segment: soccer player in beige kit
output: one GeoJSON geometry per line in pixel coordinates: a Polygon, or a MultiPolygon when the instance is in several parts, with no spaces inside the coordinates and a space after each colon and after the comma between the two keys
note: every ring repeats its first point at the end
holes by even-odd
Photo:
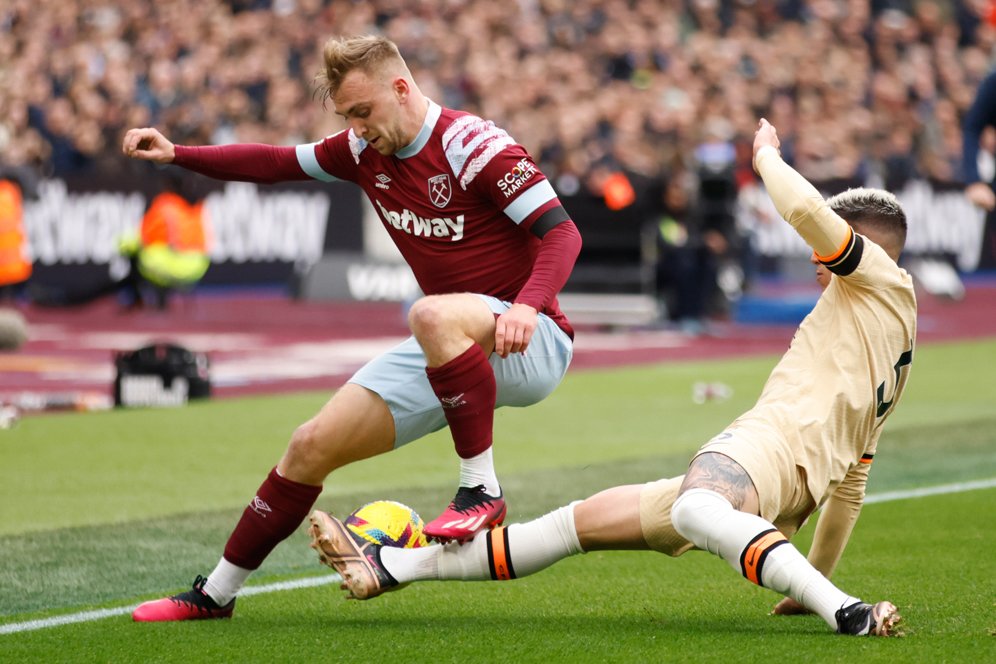
{"type": "Polygon", "coordinates": [[[481,532],[468,544],[405,549],[375,546],[351,534],[338,520],[320,511],[313,512],[310,533],[320,559],[340,572],[350,596],[363,600],[412,581],[436,579],[501,580],[526,576],[578,552],[614,549],[652,549],[675,557],[695,547],[720,556],[748,580],[787,596],[775,608],[776,613],[816,612],[839,634],[886,636],[895,633],[899,615],[891,602],[865,603],[835,587],[829,579],[845,547],[862,505],[868,473],[884,423],[902,396],[912,362],[916,325],[916,304],[911,276],[896,264],[906,239],[906,216],[894,196],[881,190],[855,189],[825,201],[805,179],[781,159],[776,129],[762,118],[754,141],[754,164],[780,214],[812,248],[817,277],[824,290],[812,312],[803,321],[785,355],[772,372],[756,405],[701,448],[683,477],[612,488],[528,522],[481,532]],[[808,561],[787,541],[818,507],[822,507],[808,561]]]}

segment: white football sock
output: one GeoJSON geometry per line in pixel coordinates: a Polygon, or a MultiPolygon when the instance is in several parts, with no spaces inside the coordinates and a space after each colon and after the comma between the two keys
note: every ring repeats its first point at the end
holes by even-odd
{"type": "MultiPolygon", "coordinates": [[[[428,546],[417,548],[382,547],[380,551],[380,561],[384,568],[400,583],[405,583],[413,581],[432,580],[438,579],[438,559],[445,545],[432,544],[428,546]]],[[[459,546],[454,543],[450,543],[449,546],[459,546]]],[[[471,546],[469,542],[466,546],[471,546]]]]}
{"type": "Polygon", "coordinates": [[[836,631],[837,626],[835,614],[838,609],[858,601],[838,589],[808,562],[797,549],[786,541],[765,550],[746,551],[757,542],[763,542],[763,536],[770,531],[777,531],[770,536],[777,541],[784,540],[771,523],[758,516],[738,511],[720,494],[706,489],[691,489],[680,496],[673,506],[671,516],[674,527],[680,534],[700,548],[720,556],[730,564],[738,573],[745,574],[741,558],[751,562],[761,555],[754,568],[760,570],[760,585],[789,596],[819,615],[836,631]]]}
{"type": "Polygon", "coordinates": [[[530,522],[478,533],[471,541],[464,544],[452,543],[416,549],[402,549],[387,547],[381,548],[381,562],[387,570],[400,583],[421,580],[489,580],[493,578],[492,569],[493,564],[510,573],[497,572],[500,578],[519,578],[539,571],[566,557],[582,552],[574,524],[574,508],[575,502],[530,522]]]}
{"type": "Polygon", "coordinates": [[[500,486],[496,476],[493,460],[493,448],[489,446],[487,450],[473,457],[460,459],[460,477],[459,486],[472,488],[483,484],[487,494],[493,496],[499,496],[501,492],[500,486]]]}
{"type": "Polygon", "coordinates": [[[204,592],[215,601],[218,605],[223,606],[233,599],[241,589],[253,570],[244,569],[231,563],[222,557],[214,570],[210,573],[204,586],[204,592]]]}

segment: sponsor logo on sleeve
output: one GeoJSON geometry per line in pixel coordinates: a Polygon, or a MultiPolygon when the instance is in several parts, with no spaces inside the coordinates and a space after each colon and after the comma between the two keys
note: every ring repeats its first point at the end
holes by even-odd
{"type": "Polygon", "coordinates": [[[520,189],[538,173],[537,166],[528,159],[524,158],[519,160],[511,170],[503,175],[497,182],[498,186],[504,194],[505,198],[509,198],[520,189]]]}

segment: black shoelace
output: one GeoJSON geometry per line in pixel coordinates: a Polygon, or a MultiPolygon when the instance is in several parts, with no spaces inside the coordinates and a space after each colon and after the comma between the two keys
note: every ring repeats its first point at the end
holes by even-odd
{"type": "Polygon", "coordinates": [[[490,506],[493,502],[492,497],[486,494],[484,485],[478,485],[472,488],[464,487],[459,488],[450,506],[457,512],[464,513],[476,507],[484,505],[490,506]]]}

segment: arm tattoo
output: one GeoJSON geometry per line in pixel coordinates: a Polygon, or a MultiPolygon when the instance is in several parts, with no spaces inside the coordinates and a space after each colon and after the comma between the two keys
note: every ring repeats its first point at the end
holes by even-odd
{"type": "Polygon", "coordinates": [[[752,481],[744,468],[730,458],[722,454],[714,452],[706,452],[696,457],[691,464],[681,487],[681,492],[693,488],[699,488],[711,490],[721,495],[729,501],[735,509],[741,510],[748,495],[752,490],[756,491],[752,481]]]}

